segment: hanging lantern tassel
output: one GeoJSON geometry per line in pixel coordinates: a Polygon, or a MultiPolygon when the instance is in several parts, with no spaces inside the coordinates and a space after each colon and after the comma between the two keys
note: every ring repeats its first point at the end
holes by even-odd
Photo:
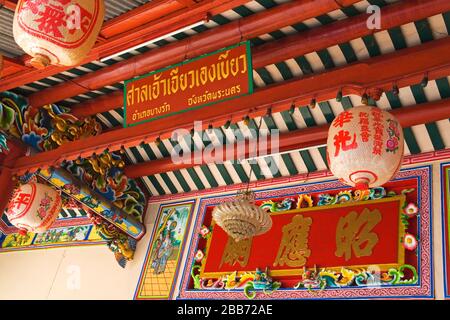
{"type": "Polygon", "coordinates": [[[395,85],[394,85],[392,90],[394,95],[397,96],[399,95],[399,89],[396,83],[395,85]]]}
{"type": "Polygon", "coordinates": [[[367,93],[364,93],[362,97],[361,102],[362,104],[367,106],[369,103],[369,97],[367,93]]]}
{"type": "Polygon", "coordinates": [[[428,75],[425,75],[421,82],[421,86],[422,88],[426,88],[428,86],[429,80],[428,75]]]}
{"type": "Polygon", "coordinates": [[[339,90],[337,94],[336,101],[338,102],[342,102],[343,96],[342,90],[339,90]]]}
{"type": "Polygon", "coordinates": [[[344,183],[359,189],[366,189],[381,186],[393,178],[401,167],[404,151],[404,140],[403,131],[397,119],[391,114],[376,107],[360,106],[345,111],[336,117],[330,127],[327,143],[327,159],[331,172],[344,183]]]}
{"type": "Polygon", "coordinates": [[[296,104],[292,103],[290,109],[290,115],[293,115],[295,112],[295,105],[296,104]]]}

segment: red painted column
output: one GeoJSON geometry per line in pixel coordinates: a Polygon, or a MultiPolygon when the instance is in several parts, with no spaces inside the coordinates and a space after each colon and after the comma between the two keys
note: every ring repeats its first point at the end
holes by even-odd
{"type": "Polygon", "coordinates": [[[15,185],[15,183],[13,180],[12,170],[8,168],[4,167],[1,169],[0,176],[0,188],[2,191],[2,195],[0,198],[0,214],[4,214],[3,213],[7,207],[10,199],[13,193],[15,185]]]}

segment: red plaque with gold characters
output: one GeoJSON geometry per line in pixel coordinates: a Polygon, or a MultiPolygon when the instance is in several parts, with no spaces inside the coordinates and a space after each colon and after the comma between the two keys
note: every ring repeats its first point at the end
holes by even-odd
{"type": "Polygon", "coordinates": [[[124,91],[125,121],[123,126],[134,126],[139,124],[207,106],[242,96],[253,92],[253,83],[250,48],[250,43],[246,42],[230,47],[160,70],[155,71],[142,77],[130,80],[125,82],[124,91]]]}
{"type": "Polygon", "coordinates": [[[378,200],[293,210],[282,212],[272,213],[273,226],[271,230],[265,234],[246,240],[236,242],[232,239],[218,226],[214,225],[211,238],[207,241],[206,258],[201,269],[201,277],[216,277],[229,274],[235,271],[241,274],[254,271],[258,268],[270,268],[272,276],[291,276],[302,275],[304,268],[325,267],[329,269],[354,268],[376,265],[383,269],[399,267],[404,264],[405,256],[405,250],[401,242],[405,232],[404,226],[401,221],[401,215],[406,197],[402,195],[378,200]]]}

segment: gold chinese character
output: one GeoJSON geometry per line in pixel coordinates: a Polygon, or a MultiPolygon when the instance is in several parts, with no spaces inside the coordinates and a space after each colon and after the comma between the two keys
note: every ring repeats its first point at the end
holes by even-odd
{"type": "Polygon", "coordinates": [[[247,239],[236,242],[233,238],[229,237],[221,260],[220,266],[221,268],[224,263],[232,266],[238,263],[243,267],[247,265],[249,259],[252,243],[252,239],[247,239]]]}
{"type": "Polygon", "coordinates": [[[337,257],[341,257],[345,256],[345,260],[348,261],[352,256],[352,250],[357,258],[362,257],[370,256],[374,247],[378,243],[379,239],[376,233],[370,231],[382,220],[381,213],[377,210],[371,211],[368,209],[364,209],[360,215],[354,211],[349,213],[347,216],[340,218],[336,231],[336,246],[337,248],[335,254],[337,257]]]}
{"type": "Polygon", "coordinates": [[[291,223],[282,227],[283,234],[276,260],[273,265],[276,266],[282,266],[286,265],[290,267],[301,267],[305,265],[309,256],[311,255],[311,251],[308,247],[308,240],[309,232],[312,222],[312,217],[305,218],[301,215],[295,215],[293,218],[291,223]]]}

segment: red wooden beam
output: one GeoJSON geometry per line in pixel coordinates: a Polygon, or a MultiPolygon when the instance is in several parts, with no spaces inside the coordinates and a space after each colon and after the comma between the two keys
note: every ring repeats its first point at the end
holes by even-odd
{"type": "MultiPolygon", "coordinates": [[[[160,196],[152,196],[149,200],[148,204],[173,201],[174,200],[179,201],[181,197],[186,198],[194,198],[200,195],[203,196],[214,193],[216,194],[220,192],[226,193],[244,189],[248,187],[247,182],[243,183],[240,183],[228,185],[221,187],[212,188],[207,190],[185,192],[173,194],[168,194],[160,196]]],[[[303,183],[311,180],[329,177],[333,177],[333,174],[327,170],[303,173],[287,177],[281,177],[251,182],[249,186],[252,190],[262,186],[284,184],[292,182],[299,182],[303,183]]],[[[433,151],[419,154],[404,156],[402,167],[403,166],[428,162],[432,161],[447,160],[450,156],[450,148],[437,151],[433,151]]]]}
{"type": "MultiPolygon", "coordinates": [[[[348,19],[300,33],[256,48],[253,54],[253,65],[255,69],[290,58],[303,55],[310,52],[316,51],[375,32],[367,28],[366,23],[368,16],[364,14],[363,15],[348,19]]],[[[168,55],[160,56],[159,52],[164,52],[166,47],[159,50],[153,50],[148,53],[87,75],[77,78],[78,85],[68,82],[56,86],[30,95],[29,100],[31,105],[35,107],[56,102],[87,91],[85,88],[97,89],[112,83],[122,81],[175,62],[188,54],[188,49],[175,43],[173,47],[175,47],[174,56],[168,55]]],[[[387,29],[425,18],[450,9],[450,1],[444,0],[430,0],[426,5],[420,0],[411,0],[406,3],[402,2],[385,8],[381,13],[383,23],[382,28],[387,29]]],[[[271,18],[272,20],[283,19],[282,15],[293,10],[287,9],[270,15],[261,16],[262,21],[270,22],[263,18],[271,18]]],[[[200,40],[206,36],[202,34],[192,41],[190,48],[196,48],[209,44],[200,40]]],[[[210,47],[211,51],[227,44],[226,40],[218,40],[210,47]]],[[[246,30],[252,31],[252,24],[242,23],[240,27],[242,32],[246,35],[246,30]]],[[[114,94],[115,107],[120,106],[118,95],[114,94]]],[[[206,38],[214,38],[216,33],[212,30],[206,38]]],[[[96,100],[90,103],[96,104],[96,100]]],[[[217,34],[221,34],[218,30],[217,34]]]]}
{"type": "MultiPolygon", "coordinates": [[[[450,113],[450,98],[443,100],[409,107],[390,111],[393,115],[395,115],[403,127],[405,128],[424,123],[424,119],[428,122],[438,121],[443,119],[447,119],[450,113]]],[[[214,158],[205,158],[207,157],[195,158],[193,154],[190,162],[184,163],[174,163],[171,157],[151,161],[132,165],[126,166],[124,170],[125,175],[130,178],[136,178],[146,176],[151,176],[155,174],[171,171],[175,171],[209,163],[213,163],[214,158]]],[[[326,144],[329,127],[329,124],[316,127],[308,128],[280,134],[279,139],[279,152],[291,151],[303,148],[326,144]]],[[[258,150],[259,154],[265,154],[270,155],[270,142],[265,150],[258,150]]],[[[250,148],[246,145],[244,159],[250,156],[250,148]]],[[[238,154],[237,145],[234,145],[234,159],[238,159],[238,154]]],[[[224,146],[222,150],[224,156],[229,146],[224,146]]]]}
{"type": "Polygon", "coordinates": [[[5,68],[8,67],[13,67],[24,70],[30,70],[30,67],[26,66],[23,60],[19,58],[13,58],[5,57],[4,55],[3,60],[5,68]]]}
{"type": "MultiPolygon", "coordinates": [[[[41,91],[37,94],[29,95],[29,103],[36,108],[47,104],[63,100],[86,92],[90,89],[94,90],[108,85],[132,78],[163,67],[222,48],[239,42],[245,39],[250,39],[263,34],[328,12],[341,7],[333,0],[327,0],[307,1],[303,0],[284,4],[276,7],[201,33],[183,40],[172,43],[161,48],[152,50],[142,54],[77,78],[75,82],[66,82],[41,91]]],[[[351,0],[342,0],[339,2],[345,5],[359,2],[351,0]]]]}
{"type": "Polygon", "coordinates": [[[9,75],[25,70],[30,70],[31,68],[26,66],[24,62],[20,59],[15,58],[3,57],[3,69],[0,73],[0,77],[6,77],[9,75]]]}
{"type": "Polygon", "coordinates": [[[155,0],[138,7],[123,14],[104,23],[101,30],[100,35],[105,38],[108,38],[141,26],[149,22],[165,16],[180,9],[184,8],[184,6],[174,0],[155,0]]]}
{"type": "MultiPolygon", "coordinates": [[[[129,24],[125,21],[119,20],[111,24],[106,23],[107,31],[100,35],[99,40],[81,65],[113,54],[142,43],[187,26],[206,18],[210,15],[215,15],[243,4],[249,0],[210,0],[201,3],[188,9],[181,9],[152,21],[148,20],[155,15],[154,8],[150,5],[153,1],[146,8],[151,11],[143,13],[139,7],[129,12],[129,20],[134,22],[129,24]],[[139,15],[138,19],[130,19],[134,14],[139,15]],[[133,25],[138,25],[133,29],[128,29],[133,25]],[[108,36],[107,40],[104,36],[108,36]]],[[[28,71],[18,72],[12,75],[3,78],[0,84],[0,91],[4,91],[18,87],[71,69],[72,67],[50,66],[42,70],[33,69],[28,71]]],[[[25,55],[21,60],[28,61],[31,57],[25,55]]]]}
{"type": "MultiPolygon", "coordinates": [[[[294,57],[301,56],[305,54],[327,48],[338,43],[343,43],[362,36],[371,34],[375,31],[368,29],[366,23],[368,15],[364,14],[358,16],[313,29],[259,46],[253,49],[252,56],[253,68],[256,69],[294,57]]],[[[443,12],[450,9],[450,1],[444,0],[430,0],[433,3],[417,0],[406,2],[402,2],[383,8],[381,13],[382,19],[382,29],[388,29],[443,12]]],[[[74,106],[72,112],[78,116],[83,117],[111,110],[123,105],[123,92],[115,92],[110,94],[99,97],[74,106]]],[[[32,106],[34,101],[33,96],[40,99],[41,91],[30,97],[32,106]]],[[[90,75],[90,77],[95,77],[95,75],[90,75]]]]}
{"type": "Polygon", "coordinates": [[[193,0],[175,0],[179,3],[185,6],[189,7],[195,5],[197,2],[193,0]]]}
{"type": "Polygon", "coordinates": [[[14,191],[15,183],[13,180],[12,170],[9,168],[4,167],[0,169],[0,185],[2,189],[2,196],[0,199],[0,215],[4,215],[3,214],[7,207],[11,197],[14,191]]]}
{"type": "MultiPolygon", "coordinates": [[[[15,171],[22,173],[28,170],[33,170],[57,164],[64,160],[75,160],[78,156],[88,157],[95,153],[99,154],[106,149],[113,151],[119,150],[121,146],[130,147],[138,145],[143,141],[155,141],[157,137],[170,138],[173,131],[182,128],[189,130],[192,128],[194,121],[203,121],[205,130],[211,124],[216,127],[222,126],[227,120],[240,121],[247,114],[253,117],[265,115],[267,107],[271,107],[273,112],[278,112],[288,109],[293,102],[297,105],[307,105],[313,96],[319,101],[328,100],[336,97],[337,91],[343,88],[343,94],[361,94],[374,88],[385,90],[390,90],[395,82],[400,87],[405,87],[420,82],[427,71],[430,80],[450,75],[450,56],[441,53],[450,51],[450,38],[447,37],[415,47],[388,54],[300,79],[296,79],[262,89],[251,95],[240,98],[232,103],[226,102],[219,103],[213,106],[189,112],[180,117],[174,116],[169,119],[161,119],[153,121],[150,125],[142,125],[130,128],[125,128],[109,131],[98,136],[68,143],[55,150],[23,158],[16,161],[15,171]]],[[[434,120],[425,114],[420,119],[421,123],[434,120]]]]}
{"type": "Polygon", "coordinates": [[[366,24],[371,14],[363,14],[320,27],[311,29],[286,38],[264,44],[257,47],[253,50],[255,68],[263,67],[275,63],[324,49],[378,32],[430,17],[450,10],[450,1],[446,0],[431,0],[427,1],[419,0],[411,0],[407,1],[402,1],[382,8],[380,15],[381,24],[380,29],[369,29],[366,24]]]}
{"type": "Polygon", "coordinates": [[[4,7],[12,11],[15,11],[16,6],[18,1],[16,0],[0,0],[0,7],[4,7]]]}

